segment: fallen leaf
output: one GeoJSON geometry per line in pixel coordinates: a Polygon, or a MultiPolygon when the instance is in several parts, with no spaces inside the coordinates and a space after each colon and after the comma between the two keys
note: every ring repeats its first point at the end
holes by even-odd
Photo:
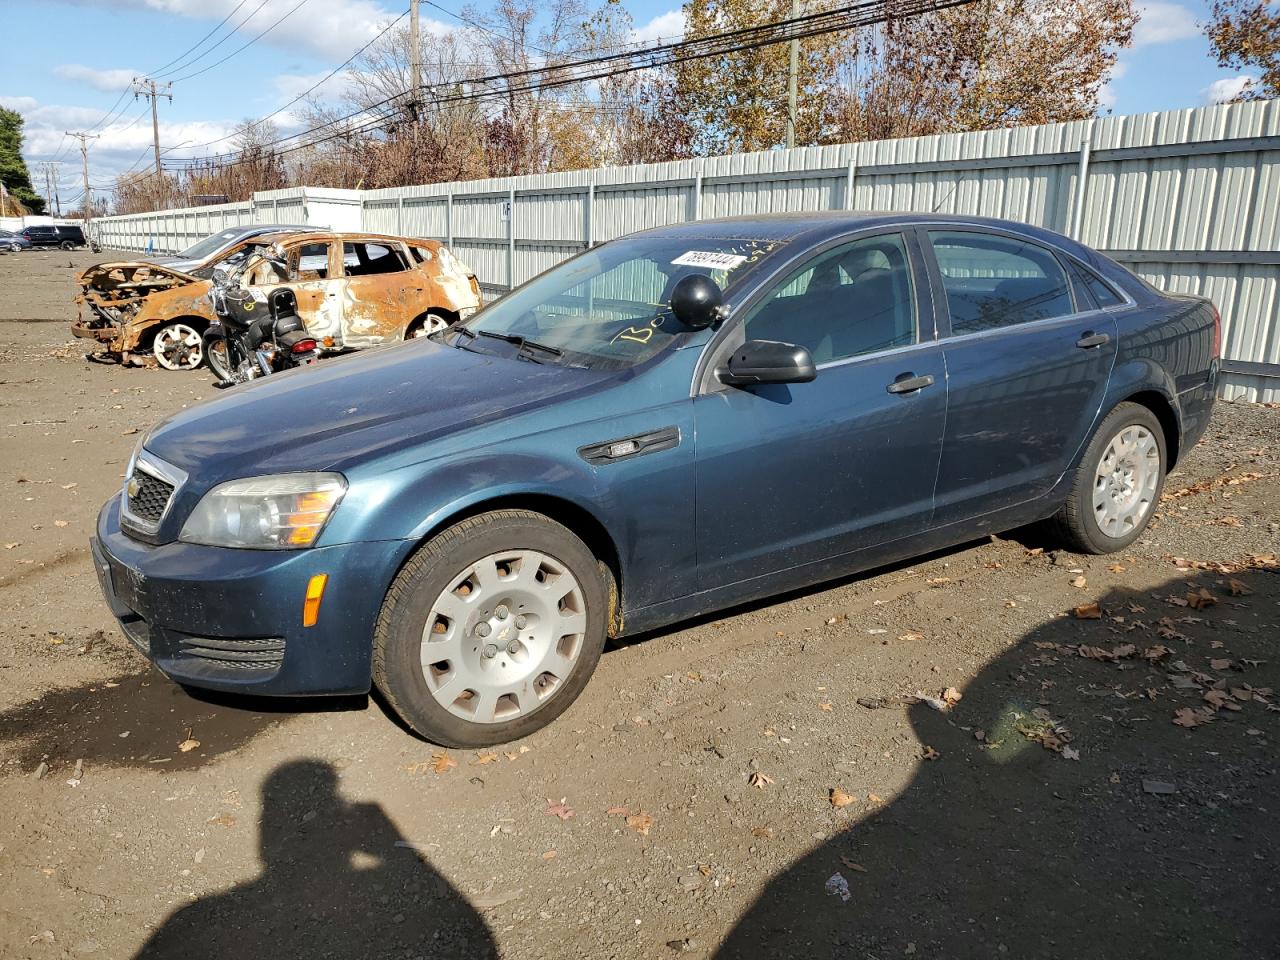
{"type": "Polygon", "coordinates": [[[497,754],[490,752],[491,753],[477,754],[473,762],[473,765],[485,765],[493,763],[497,761],[497,754]]]}
{"type": "Polygon", "coordinates": [[[952,582],[951,577],[938,577],[934,578],[928,578],[925,582],[929,585],[935,587],[943,586],[952,582]]]}
{"type": "Polygon", "coordinates": [[[941,698],[948,706],[953,706],[962,699],[962,695],[957,688],[950,686],[945,689],[942,693],[941,698]]]}
{"type": "Polygon", "coordinates": [[[841,855],[840,858],[840,862],[847,868],[856,872],[865,873],[867,872],[866,868],[862,865],[849,859],[847,856],[841,855]]]}
{"type": "Polygon", "coordinates": [[[1070,581],[1071,586],[1078,588],[1085,588],[1087,585],[1087,581],[1086,576],[1082,574],[1075,577],[1070,581]]]}
{"type": "Polygon", "coordinates": [[[553,850],[548,850],[542,854],[542,859],[547,861],[555,859],[557,856],[557,851],[553,850]]]}
{"type": "Polygon", "coordinates": [[[1061,756],[1067,760],[1078,761],[1080,757],[1079,751],[1068,745],[1064,745],[1061,751],[1061,756]]]}
{"type": "Polygon", "coordinates": [[[821,711],[826,712],[831,712],[833,709],[831,702],[820,702],[818,705],[821,711]]]}
{"type": "Polygon", "coordinates": [[[1118,563],[1112,563],[1106,567],[1108,572],[1119,574],[1125,572],[1126,567],[1118,563]]]}
{"type": "Polygon", "coordinates": [[[1186,595],[1186,604],[1194,609],[1203,609],[1217,604],[1217,598],[1206,589],[1202,587],[1194,591],[1188,591],[1186,595]]]}
{"type": "Polygon", "coordinates": [[[1234,579],[1227,579],[1226,584],[1230,595],[1235,596],[1242,596],[1250,594],[1254,591],[1240,580],[1234,579]]]}
{"type": "Polygon", "coordinates": [[[1175,711],[1173,723],[1186,728],[1195,728],[1207,721],[1201,712],[1189,707],[1183,707],[1175,711]]]}
{"type": "Polygon", "coordinates": [[[915,631],[910,631],[897,637],[898,641],[903,642],[916,642],[923,641],[925,638],[923,634],[915,631]]]}
{"type": "Polygon", "coordinates": [[[559,802],[555,802],[547,797],[547,807],[546,814],[555,816],[564,821],[574,816],[575,812],[565,804],[565,798],[561,798],[559,802]]]}
{"type": "Polygon", "coordinates": [[[751,773],[748,779],[748,784],[762,790],[766,786],[775,782],[773,778],[760,772],[756,771],[751,773]]]}
{"type": "Polygon", "coordinates": [[[11,550],[21,546],[21,542],[11,542],[3,544],[6,550],[11,550]]]}
{"type": "Polygon", "coordinates": [[[764,826],[757,826],[752,828],[752,835],[758,838],[771,838],[775,835],[771,828],[764,826]]]}
{"type": "Polygon", "coordinates": [[[881,797],[874,793],[868,793],[867,798],[868,803],[873,804],[879,804],[884,802],[881,797]]]}
{"type": "Polygon", "coordinates": [[[54,521],[54,525],[57,527],[62,528],[69,526],[69,521],[59,519],[54,521]]]}
{"type": "Polygon", "coordinates": [[[940,758],[940,753],[930,745],[924,745],[921,756],[923,760],[930,761],[940,758]]]}
{"type": "Polygon", "coordinates": [[[456,767],[458,763],[446,753],[433,753],[431,760],[431,769],[437,774],[443,774],[456,767]]]}
{"type": "Polygon", "coordinates": [[[1233,665],[1233,661],[1229,659],[1224,659],[1214,658],[1209,661],[1209,664],[1212,669],[1216,671],[1223,671],[1231,669],[1233,665]]]}
{"type": "Polygon", "coordinates": [[[1077,619],[1102,619],[1102,611],[1100,605],[1096,602],[1076,606],[1073,613],[1077,619]]]}
{"type": "Polygon", "coordinates": [[[206,821],[210,825],[218,825],[226,827],[230,827],[235,825],[237,821],[235,816],[225,812],[206,821]]]}
{"type": "Polygon", "coordinates": [[[647,836],[651,827],[654,822],[654,818],[649,814],[643,812],[633,815],[627,816],[626,821],[627,825],[640,835],[647,836]]]}
{"type": "Polygon", "coordinates": [[[121,435],[124,436],[134,435],[140,432],[140,428],[135,427],[122,431],[121,435]]]}
{"type": "Polygon", "coordinates": [[[628,808],[624,806],[619,806],[615,805],[606,810],[606,814],[610,816],[627,815],[628,811],[628,808]]]}
{"type": "Polygon", "coordinates": [[[856,799],[854,796],[847,793],[837,786],[829,791],[829,800],[832,806],[838,808],[842,808],[854,803],[856,799]]]}
{"type": "Polygon", "coordinates": [[[1225,691],[1214,689],[1209,689],[1203,693],[1203,700],[1211,706],[1217,709],[1227,706],[1231,696],[1225,691]]]}
{"type": "Polygon", "coordinates": [[[1157,644],[1145,649],[1142,654],[1142,658],[1153,662],[1159,660],[1168,655],[1172,652],[1169,648],[1161,644],[1157,644]]]}
{"type": "Polygon", "coordinates": [[[182,752],[188,752],[201,746],[200,741],[188,737],[178,745],[178,749],[182,752]]]}

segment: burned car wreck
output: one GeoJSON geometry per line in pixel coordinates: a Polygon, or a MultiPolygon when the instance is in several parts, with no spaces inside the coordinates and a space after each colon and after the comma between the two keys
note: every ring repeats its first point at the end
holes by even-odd
{"type": "MultiPolygon", "coordinates": [[[[434,332],[473,314],[480,304],[479,288],[473,273],[438,241],[352,233],[288,233],[257,236],[230,251],[222,264],[243,265],[242,285],[266,290],[287,287],[294,293],[305,328],[331,352],[357,349],[434,332]]],[[[80,273],[79,318],[72,326],[73,335],[102,343],[107,357],[127,363],[156,363],[170,370],[194,369],[204,361],[202,334],[214,317],[209,280],[148,261],[103,263],[80,273]]]]}

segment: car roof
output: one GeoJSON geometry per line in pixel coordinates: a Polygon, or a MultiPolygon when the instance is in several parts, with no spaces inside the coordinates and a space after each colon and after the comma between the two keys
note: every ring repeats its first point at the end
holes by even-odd
{"type": "MultiPolygon", "coordinates": [[[[307,242],[323,242],[331,240],[356,241],[378,241],[401,242],[412,245],[434,244],[439,242],[428,238],[418,238],[359,232],[341,232],[316,230],[312,228],[307,228],[307,242]]],[[[300,232],[296,230],[285,230],[280,233],[278,239],[282,239],[300,232]]],[[[272,238],[277,238],[277,234],[269,234],[272,238]]]]}
{"type": "Polygon", "coordinates": [[[822,211],[749,215],[694,221],[653,228],[634,235],[694,240],[698,238],[770,240],[817,243],[859,230],[880,227],[910,226],[922,224],[961,227],[981,227],[1014,232],[1080,255],[1087,249],[1063,235],[1039,227],[1004,219],[921,212],[887,211],[822,211]]]}

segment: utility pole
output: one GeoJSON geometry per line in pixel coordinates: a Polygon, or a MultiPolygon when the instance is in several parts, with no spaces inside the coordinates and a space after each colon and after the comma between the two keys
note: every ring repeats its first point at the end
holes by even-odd
{"type": "Polygon", "coordinates": [[[410,0],[410,83],[411,87],[410,104],[411,115],[415,122],[419,119],[422,76],[422,61],[420,39],[419,6],[419,0],[410,0]]]}
{"type": "Polygon", "coordinates": [[[92,197],[89,179],[88,154],[88,142],[97,138],[100,135],[68,131],[65,135],[76,138],[80,141],[80,150],[82,155],[85,223],[87,228],[92,219],[92,197]]]}
{"type": "MultiPolygon", "coordinates": [[[[788,104],[788,108],[786,132],[786,146],[789,150],[795,146],[795,134],[796,128],[799,44],[799,40],[794,38],[789,43],[788,104]]],[[[795,20],[799,15],[799,0],[791,0],[791,6],[790,19],[795,20]]],[[[792,24],[792,30],[797,28],[792,24]]]]}
{"type": "Polygon", "coordinates": [[[155,80],[143,77],[135,77],[133,81],[133,91],[135,95],[135,100],[142,96],[150,99],[151,110],[153,125],[153,135],[155,166],[155,171],[158,183],[162,173],[158,127],[157,100],[161,97],[167,97],[171,104],[173,99],[171,91],[172,83],[157,84],[155,80]]]}

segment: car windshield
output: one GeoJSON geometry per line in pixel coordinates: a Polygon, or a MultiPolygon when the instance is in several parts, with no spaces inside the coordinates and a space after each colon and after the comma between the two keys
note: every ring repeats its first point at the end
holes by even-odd
{"type": "Polygon", "coordinates": [[[573,258],[496,301],[470,321],[452,328],[447,342],[469,349],[492,349],[494,339],[513,343],[524,357],[541,361],[554,360],[575,365],[603,368],[625,368],[656,355],[688,329],[675,320],[668,307],[673,287],[684,277],[699,273],[709,276],[727,294],[762,259],[780,246],[782,241],[740,238],[704,238],[639,237],[611,242],[573,258]]]}
{"type": "Polygon", "coordinates": [[[182,251],[178,256],[184,259],[203,259],[225,245],[244,236],[242,231],[233,230],[222,232],[208,236],[182,251]]]}

